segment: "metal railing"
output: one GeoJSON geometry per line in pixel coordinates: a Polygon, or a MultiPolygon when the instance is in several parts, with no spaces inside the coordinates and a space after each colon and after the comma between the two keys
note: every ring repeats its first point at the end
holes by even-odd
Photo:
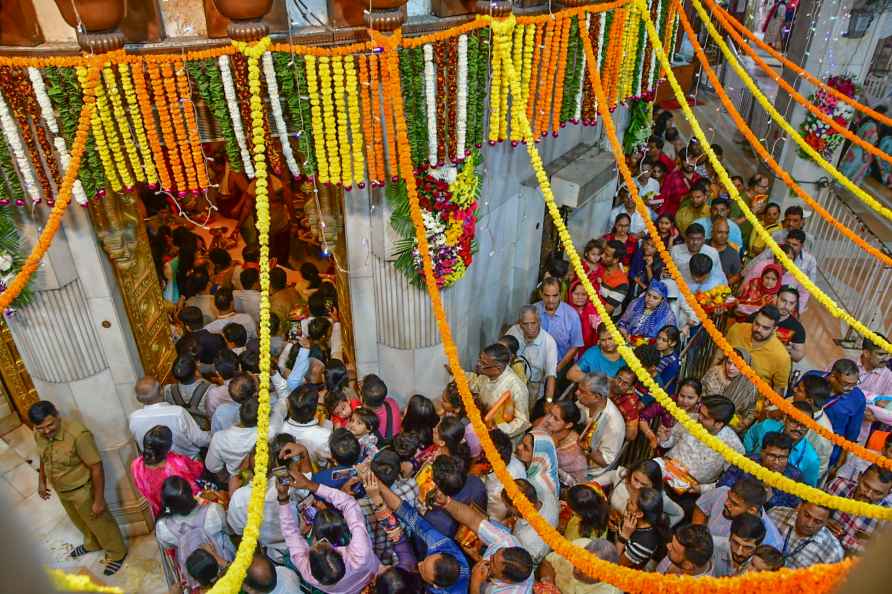
{"type": "MultiPolygon", "coordinates": [[[[833,226],[815,214],[807,223],[808,242],[807,247],[816,258],[818,270],[829,288],[831,296],[848,312],[872,330],[887,333],[892,325],[892,300],[889,295],[892,284],[892,268],[884,264],[845,237],[833,226]]],[[[848,197],[841,188],[829,185],[822,188],[815,197],[841,225],[857,232],[868,243],[887,254],[892,253],[889,246],[876,236],[844,199],[848,197]]],[[[846,328],[844,341],[858,347],[858,335],[850,328],[846,328]]]]}

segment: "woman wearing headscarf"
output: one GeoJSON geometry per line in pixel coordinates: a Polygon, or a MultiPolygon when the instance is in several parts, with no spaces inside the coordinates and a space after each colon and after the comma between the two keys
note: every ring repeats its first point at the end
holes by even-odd
{"type": "Polygon", "coordinates": [[[579,279],[577,277],[571,282],[569,294],[570,296],[569,303],[576,311],[580,318],[584,345],[580,352],[581,353],[598,342],[598,334],[597,329],[601,322],[600,317],[595,307],[589,298],[587,292],[579,279]]]}
{"type": "Polygon", "coordinates": [[[657,280],[651,283],[646,292],[631,302],[617,325],[627,336],[638,336],[653,339],[662,328],[669,325],[676,325],[676,320],[668,301],[668,287],[661,281],[657,280]]]}
{"type": "Polygon", "coordinates": [[[556,519],[558,511],[558,500],[560,492],[560,482],[558,474],[559,467],[557,450],[554,441],[547,433],[536,431],[532,431],[524,435],[516,447],[515,456],[526,466],[526,478],[535,488],[542,504],[540,512],[545,517],[546,508],[556,519]]]}
{"type": "Polygon", "coordinates": [[[739,321],[744,321],[763,306],[776,303],[777,295],[781,287],[781,280],[783,276],[783,270],[780,265],[772,263],[765,266],[759,277],[748,280],[738,289],[738,303],[735,310],[739,321]]]}
{"type": "MultiPolygon", "coordinates": [[[[757,411],[757,403],[756,388],[748,378],[743,375],[738,367],[727,356],[707,370],[702,379],[703,394],[713,395],[715,394],[722,395],[732,401],[735,406],[735,414],[730,423],[731,427],[739,433],[743,432],[754,422],[757,411]]],[[[749,366],[752,361],[751,355],[744,349],[736,347],[735,351],[745,362],[749,366]]]]}

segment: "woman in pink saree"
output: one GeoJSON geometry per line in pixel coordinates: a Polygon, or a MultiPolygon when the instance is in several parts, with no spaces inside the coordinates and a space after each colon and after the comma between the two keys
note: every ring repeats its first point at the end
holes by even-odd
{"type": "Polygon", "coordinates": [[[167,426],[158,425],[149,430],[145,435],[143,441],[142,455],[134,460],[131,465],[131,474],[135,485],[142,495],[149,501],[153,514],[157,518],[161,511],[161,497],[162,485],[168,477],[176,475],[186,480],[192,486],[193,496],[201,491],[196,482],[203,472],[203,463],[172,451],[172,432],[167,426]]]}

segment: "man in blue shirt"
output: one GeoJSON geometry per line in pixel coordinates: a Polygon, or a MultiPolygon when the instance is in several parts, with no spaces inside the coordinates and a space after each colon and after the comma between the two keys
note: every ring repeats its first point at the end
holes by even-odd
{"type": "Polygon", "coordinates": [[[710,207],[710,216],[697,219],[694,222],[702,226],[707,240],[711,239],[712,235],[712,218],[718,216],[722,217],[728,224],[729,229],[728,238],[729,241],[739,247],[743,245],[743,238],[741,230],[739,226],[730,216],[731,205],[729,199],[723,197],[719,197],[712,200],[710,207]]]}
{"type": "MultiPolygon", "coordinates": [[[[857,387],[859,380],[859,370],[857,364],[849,359],[839,359],[834,363],[829,372],[823,372],[815,370],[809,371],[803,377],[811,375],[818,375],[826,378],[831,387],[831,396],[823,408],[832,425],[834,433],[842,436],[851,441],[857,442],[861,429],[866,407],[866,399],[861,389],[857,387]]],[[[848,453],[837,445],[834,448],[829,461],[830,467],[829,476],[833,476],[836,470],[845,463],[848,453]]]]}
{"type": "Polygon", "coordinates": [[[416,541],[423,543],[425,556],[418,565],[419,575],[429,586],[430,594],[464,594],[468,592],[469,586],[470,570],[466,558],[461,549],[455,541],[445,536],[418,514],[417,510],[394,493],[371,472],[363,475],[366,490],[375,507],[380,499],[393,511],[402,524],[414,536],[416,541]]]}
{"type": "MultiPolygon", "coordinates": [[[[792,449],[789,454],[788,462],[799,470],[802,474],[802,480],[812,486],[817,486],[820,474],[820,458],[812,445],[805,437],[809,429],[791,416],[787,416],[783,423],[773,419],[766,419],[755,424],[745,433],[743,441],[747,454],[751,456],[760,456],[766,434],[773,432],[781,432],[789,436],[793,443],[792,449]]],[[[792,403],[796,408],[812,418],[814,410],[810,403],[802,401],[792,403]]]]}
{"type": "MultiPolygon", "coordinates": [[[[793,441],[791,437],[782,432],[768,432],[763,437],[760,455],[751,455],[750,458],[765,467],[798,482],[802,481],[802,474],[799,469],[789,463],[790,454],[793,448],[793,441]]],[[[786,507],[795,508],[800,502],[798,497],[775,488],[770,490],[769,497],[764,506],[766,510],[775,507],[786,507]]],[[[730,466],[722,475],[716,485],[718,487],[727,486],[731,487],[741,478],[745,476],[752,476],[735,466],[730,466]]]]}
{"type": "Polygon", "coordinates": [[[552,336],[556,342],[558,351],[557,374],[561,373],[575,357],[578,348],[584,345],[580,318],[575,309],[561,300],[561,286],[559,278],[549,277],[543,280],[540,289],[541,301],[534,304],[538,311],[542,329],[552,336]]]}

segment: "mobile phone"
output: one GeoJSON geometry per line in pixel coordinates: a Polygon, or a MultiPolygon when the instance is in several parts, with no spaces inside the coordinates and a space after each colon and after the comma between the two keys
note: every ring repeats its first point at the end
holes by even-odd
{"type": "Polygon", "coordinates": [[[280,466],[272,469],[273,474],[278,480],[281,484],[286,486],[290,486],[292,482],[292,479],[290,475],[286,466],[280,466]]]}
{"type": "Polygon", "coordinates": [[[319,510],[314,506],[315,499],[311,494],[303,499],[298,504],[298,509],[305,523],[312,525],[319,510]]]}
{"type": "Polygon", "coordinates": [[[339,469],[332,471],[331,476],[332,480],[337,481],[342,480],[346,480],[355,476],[356,476],[356,471],[352,468],[347,468],[343,469],[339,469]]]}
{"type": "Polygon", "coordinates": [[[291,320],[289,325],[289,329],[287,335],[287,340],[292,342],[296,342],[301,335],[301,326],[299,320],[291,320]]]}

